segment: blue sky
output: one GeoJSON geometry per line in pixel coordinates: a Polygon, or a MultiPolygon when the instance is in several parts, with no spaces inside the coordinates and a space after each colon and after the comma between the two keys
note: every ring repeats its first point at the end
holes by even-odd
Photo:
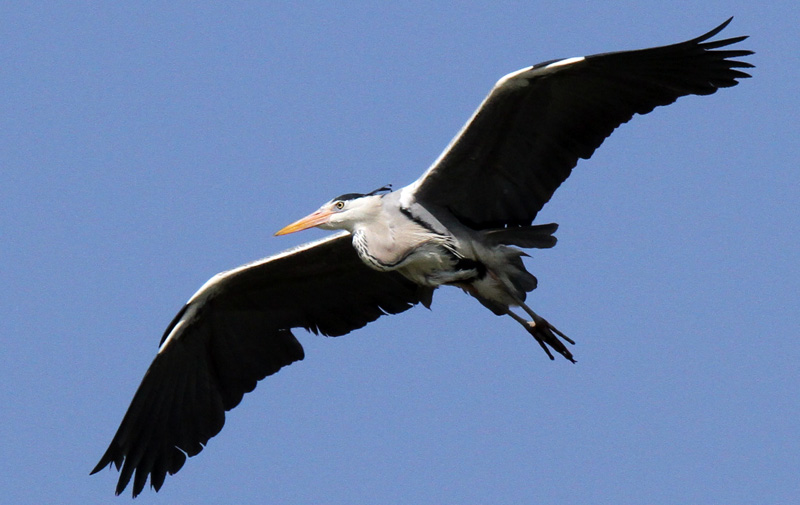
{"type": "Polygon", "coordinates": [[[0,308],[0,405],[0,488],[7,503],[122,503],[131,496],[112,497],[117,472],[88,473],[103,453],[155,352],[162,331],[185,300],[214,273],[324,235],[320,231],[275,238],[272,233],[337,194],[410,183],[434,160],[500,76],[533,63],[556,58],[666,44],[694,37],[735,15],[724,36],[750,35],[754,78],[712,96],[686,98],[620,128],[589,161],[582,162],[540,215],[540,222],[560,222],[558,247],[536,252],[527,264],[541,282],[528,301],[538,311],[575,340],[576,365],[550,360],[510,318],[497,318],[455,288],[437,291],[432,312],[420,307],[335,340],[298,332],[307,358],[262,382],[227,418],[226,428],[156,494],[147,488],[136,503],[409,503],[650,503],[786,504],[800,495],[800,430],[798,216],[798,8],[795,2],[494,2],[408,2],[388,7],[369,2],[219,3],[4,2],[0,7],[0,308]]]}

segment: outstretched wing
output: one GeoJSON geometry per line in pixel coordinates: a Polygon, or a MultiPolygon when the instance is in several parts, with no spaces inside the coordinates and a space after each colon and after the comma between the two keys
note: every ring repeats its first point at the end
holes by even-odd
{"type": "Polygon", "coordinates": [[[208,281],[185,305],[166,330],[158,353],[145,375],[108,449],[92,472],[96,472],[112,463],[121,471],[116,492],[122,492],[133,476],[133,496],[141,493],[149,474],[152,487],[159,490],[167,473],[173,474],[181,468],[187,456],[195,456],[223,427],[226,411],[235,407],[246,393],[254,390],[257,381],[302,358],[304,350],[289,329],[299,327],[330,336],[341,335],[361,327],[383,315],[403,312],[418,302],[428,303],[430,295],[397,273],[378,272],[365,266],[354,251],[349,234],[339,234],[217,275],[208,281]]]}
{"type": "Polygon", "coordinates": [[[512,73],[500,80],[458,135],[422,177],[403,191],[418,201],[446,208],[466,224],[476,228],[528,225],[581,158],[588,159],[615,128],[631,119],[634,114],[647,114],[657,106],[670,104],[683,95],[712,95],[718,88],[734,86],[739,78],[751,77],[737,68],[753,67],[749,63],[733,60],[753,53],[746,50],[717,50],[741,41],[747,37],[708,41],[728,25],[732,18],[713,30],[695,39],[669,46],[550,61],[512,73]]]}

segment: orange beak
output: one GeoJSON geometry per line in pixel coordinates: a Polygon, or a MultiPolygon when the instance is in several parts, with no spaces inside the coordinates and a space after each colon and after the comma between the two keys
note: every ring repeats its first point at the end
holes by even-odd
{"type": "Polygon", "coordinates": [[[321,225],[329,221],[330,217],[333,213],[330,209],[321,209],[293,223],[292,223],[281,229],[274,234],[275,236],[288,234],[304,230],[321,225]]]}

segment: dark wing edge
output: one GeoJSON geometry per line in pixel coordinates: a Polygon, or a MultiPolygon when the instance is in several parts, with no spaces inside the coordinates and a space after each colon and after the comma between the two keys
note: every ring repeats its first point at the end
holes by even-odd
{"type": "Polygon", "coordinates": [[[754,54],[748,50],[719,49],[746,40],[746,36],[709,41],[731,22],[731,18],[704,35],[681,43],[646,49],[548,61],[508,75],[500,80],[461,131],[423,176],[407,188],[416,200],[448,209],[464,223],[476,229],[529,225],[581,158],[587,159],[618,126],[630,120],[634,114],[647,114],[658,106],[670,104],[683,95],[710,95],[720,88],[733,86],[750,75],[738,69],[754,67],[749,63],[734,59],[754,54]]]}
{"type": "Polygon", "coordinates": [[[133,497],[142,491],[149,475],[151,487],[159,491],[167,474],[174,474],[182,467],[186,459],[199,453],[208,441],[223,428],[226,412],[238,405],[244,394],[253,390],[259,380],[304,357],[303,348],[289,329],[299,327],[330,336],[341,335],[361,327],[385,314],[396,314],[430,298],[430,293],[421,292],[418,287],[398,274],[374,271],[365,266],[353,249],[349,235],[342,234],[305,245],[215,276],[194,295],[167,328],[158,354],[148,369],[109,447],[91,473],[113,464],[120,472],[116,493],[120,494],[133,478],[133,497]]]}

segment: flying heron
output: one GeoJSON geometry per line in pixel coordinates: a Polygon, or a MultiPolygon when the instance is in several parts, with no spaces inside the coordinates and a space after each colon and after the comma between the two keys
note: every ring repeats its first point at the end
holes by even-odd
{"type": "Polygon", "coordinates": [[[614,129],[637,114],[645,114],[684,95],[708,95],[750,76],[739,69],[753,66],[736,59],[753,53],[726,47],[744,40],[745,36],[709,41],[729,24],[730,19],[713,30],[690,41],[661,47],[548,61],[514,72],[500,79],[481,105],[432,166],[414,183],[393,192],[388,186],[366,194],[351,193],[336,197],[308,216],[277,231],[277,236],[315,227],[343,232],[213,276],[189,299],[164,332],[157,355],[147,371],[111,443],[92,473],[113,463],[120,472],[116,493],[122,492],[133,476],[133,496],[141,492],[149,475],[151,487],[159,491],[167,473],[174,474],[222,428],[225,416],[261,379],[304,357],[303,349],[290,330],[300,328],[330,336],[344,335],[386,314],[398,314],[419,303],[429,308],[434,290],[443,284],[459,287],[497,315],[511,316],[535,339],[552,360],[554,351],[574,363],[568,344],[575,343],[525,304],[526,293],[536,288],[537,280],[523,265],[524,248],[548,248],[555,245],[556,224],[532,225],[534,218],[581,158],[588,159],[614,129]]]}

